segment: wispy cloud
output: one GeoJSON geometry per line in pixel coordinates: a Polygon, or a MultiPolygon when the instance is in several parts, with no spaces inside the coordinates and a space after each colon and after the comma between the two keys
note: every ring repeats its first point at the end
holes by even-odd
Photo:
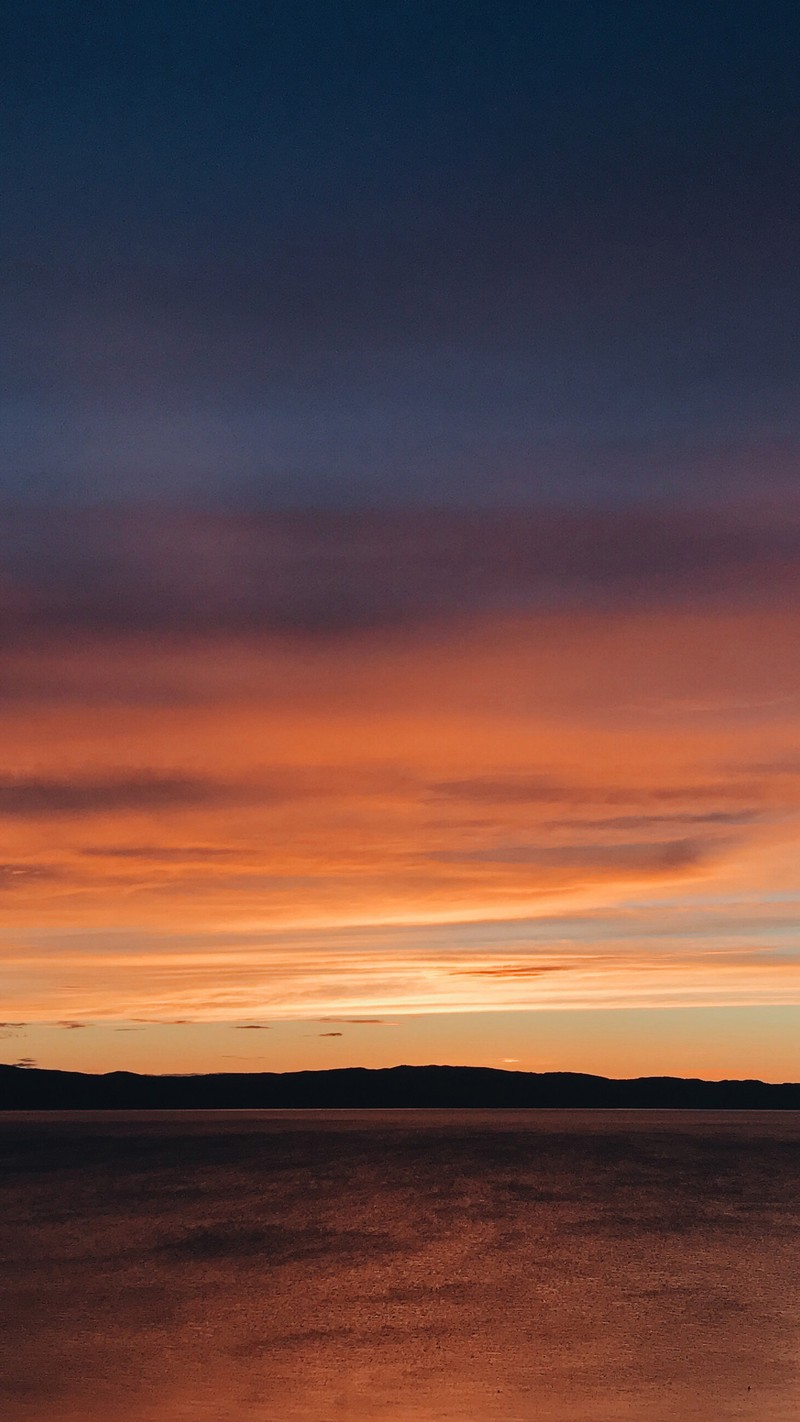
{"type": "Polygon", "coordinates": [[[433,862],[445,864],[461,864],[548,867],[575,869],[605,868],[647,870],[686,868],[698,863],[708,848],[694,841],[682,839],[663,842],[650,841],[614,844],[588,843],[553,846],[531,845],[502,845],[470,850],[442,850],[431,853],[428,857],[433,862]]]}
{"type": "Polygon", "coordinates": [[[39,818],[96,815],[124,811],[163,811],[171,808],[215,804],[235,798],[237,791],[210,778],[183,774],[165,774],[143,771],[59,778],[36,775],[0,775],[0,816],[8,818],[39,818]]]}
{"type": "Polygon", "coordinates": [[[470,803],[511,804],[545,804],[563,801],[573,801],[580,796],[580,789],[576,786],[561,782],[548,775],[520,772],[497,776],[487,775],[434,782],[427,793],[434,799],[464,801],[470,803]]]}
{"type": "Polygon", "coordinates": [[[485,613],[602,602],[611,607],[673,604],[721,594],[749,602],[768,593],[800,591],[800,522],[792,511],[718,506],[704,509],[622,508],[606,511],[539,509],[379,513],[213,514],[102,510],[66,513],[58,521],[30,512],[7,512],[0,524],[0,565],[8,592],[4,635],[7,642],[38,632],[54,636],[154,633],[269,633],[318,638],[339,637],[485,613]]]}
{"type": "MultiPolygon", "coordinates": [[[[495,775],[485,775],[435,782],[427,790],[433,799],[483,805],[544,805],[556,803],[609,805],[638,805],[739,800],[758,791],[759,787],[750,780],[745,783],[734,781],[714,781],[666,785],[655,783],[649,785],[636,782],[616,785],[560,780],[544,774],[530,774],[521,771],[495,775]]],[[[692,823],[710,823],[714,820],[692,817],[692,823]]],[[[571,820],[559,820],[551,823],[568,825],[571,820]]],[[[754,814],[753,809],[737,813],[754,814]]]]}
{"type": "Polygon", "coordinates": [[[684,812],[663,814],[623,815],[592,818],[575,816],[546,821],[546,829],[586,829],[598,831],[637,831],[656,830],[678,826],[695,827],[732,826],[751,824],[760,814],[757,809],[737,811],[684,812]]]}
{"type": "Polygon", "coordinates": [[[389,1025],[384,1018],[376,1017],[323,1017],[318,1020],[322,1023],[339,1023],[349,1025],[389,1025]]]}
{"type": "Polygon", "coordinates": [[[155,1016],[151,1017],[137,1017],[131,1018],[132,1022],[146,1026],[165,1026],[169,1027],[180,1026],[189,1026],[196,1025],[197,1018],[189,1017],[176,1017],[172,1018],[166,1017],[161,1018],[155,1016]]]}
{"type": "Polygon", "coordinates": [[[241,859],[244,853],[242,849],[228,846],[210,845],[188,845],[184,846],[168,845],[147,845],[119,846],[110,845],[106,846],[81,846],[79,853],[88,858],[129,860],[171,864],[198,861],[241,859]]]}
{"type": "Polygon", "coordinates": [[[57,866],[45,863],[33,863],[26,860],[14,863],[0,864],[0,888],[11,888],[22,887],[32,882],[53,880],[59,878],[61,872],[57,866]]]}
{"type": "MultiPolygon", "coordinates": [[[[628,557],[628,582],[604,566],[621,528],[633,537],[638,522],[603,522],[604,555],[580,542],[594,521],[542,520],[559,547],[556,572],[533,519],[434,518],[427,532],[415,517],[228,519],[135,516],[130,529],[102,511],[77,558],[89,560],[79,578],[56,540],[41,566],[8,548],[12,607],[0,776],[3,1010],[12,1019],[143,1028],[156,1060],[204,1049],[208,1023],[226,1024],[228,1046],[291,1019],[300,1034],[346,1034],[378,1057],[382,1037],[402,1042],[405,1019],[435,1013],[664,1003],[788,1002],[797,994],[795,918],[781,919],[775,906],[795,890],[800,792],[794,771],[795,709],[757,691],[791,679],[798,632],[795,606],[736,618],[688,598],[697,535],[666,529],[675,563],[653,579],[635,549],[628,557]],[[24,678],[48,671],[69,681],[74,702],[44,694],[24,678]],[[683,706],[715,706],[715,724],[683,718],[683,706]],[[662,718],[639,715],[635,707],[658,700],[671,710],[662,718]],[[174,559],[183,530],[199,561],[174,559]],[[328,621],[313,606],[331,596],[328,621]],[[358,611],[375,587],[376,607],[358,611]],[[746,722],[742,705],[762,708],[746,722]]],[[[101,1051],[104,1033],[83,1031],[74,1042],[87,1057],[101,1051]]],[[[282,1030],[268,1040],[279,1056],[288,1048],[282,1030]]]]}
{"type": "Polygon", "coordinates": [[[470,965],[452,968],[451,973],[456,976],[516,979],[535,979],[547,974],[574,971],[586,966],[580,962],[571,962],[566,961],[558,963],[502,963],[476,966],[470,965]]]}

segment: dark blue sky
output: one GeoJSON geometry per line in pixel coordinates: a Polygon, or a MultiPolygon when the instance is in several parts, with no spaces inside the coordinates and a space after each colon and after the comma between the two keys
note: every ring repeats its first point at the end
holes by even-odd
{"type": "Polygon", "coordinates": [[[8,0],[2,39],[4,108],[11,139],[3,163],[6,328],[3,481],[7,497],[62,502],[137,499],[252,506],[404,503],[616,503],[643,498],[689,499],[786,486],[797,470],[800,277],[798,218],[800,14],[795,3],[469,3],[178,3],[8,0]]]}

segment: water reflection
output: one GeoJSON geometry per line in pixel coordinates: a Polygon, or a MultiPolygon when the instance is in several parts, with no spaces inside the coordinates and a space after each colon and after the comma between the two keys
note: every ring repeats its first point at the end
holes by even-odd
{"type": "Polygon", "coordinates": [[[547,1114],[255,1115],[234,1114],[151,1118],[4,1118],[0,1130],[5,1166],[0,1204],[4,1259],[0,1393],[3,1422],[97,1422],[110,1416],[138,1422],[331,1422],[400,1419],[404,1422],[674,1422],[674,1418],[779,1422],[797,1417],[800,1283],[797,1248],[800,1123],[793,1117],[547,1114]]]}

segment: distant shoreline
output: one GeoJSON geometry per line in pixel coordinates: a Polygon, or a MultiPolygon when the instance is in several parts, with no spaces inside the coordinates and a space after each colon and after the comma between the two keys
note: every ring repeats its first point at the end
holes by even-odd
{"type": "Polygon", "coordinates": [[[0,1065],[0,1111],[61,1110],[232,1110],[485,1109],[800,1110],[800,1084],[739,1080],[712,1081],[674,1077],[615,1079],[579,1073],[528,1073],[478,1067],[442,1066],[401,1066],[377,1069],[351,1068],[282,1073],[233,1073],[179,1076],[159,1076],[120,1072],[99,1075],[0,1065]]]}

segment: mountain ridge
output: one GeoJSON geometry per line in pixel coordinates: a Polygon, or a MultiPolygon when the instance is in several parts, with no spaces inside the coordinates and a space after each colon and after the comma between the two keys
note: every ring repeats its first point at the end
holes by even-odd
{"type": "Polygon", "coordinates": [[[504,1109],[637,1109],[800,1110],[800,1083],[769,1083],[754,1079],[713,1080],[660,1076],[615,1079],[587,1073],[559,1072],[533,1073],[496,1068],[437,1065],[376,1068],[351,1067],[280,1073],[228,1073],[149,1075],[123,1071],[93,1074],[0,1064],[0,1110],[363,1109],[504,1109]]]}

